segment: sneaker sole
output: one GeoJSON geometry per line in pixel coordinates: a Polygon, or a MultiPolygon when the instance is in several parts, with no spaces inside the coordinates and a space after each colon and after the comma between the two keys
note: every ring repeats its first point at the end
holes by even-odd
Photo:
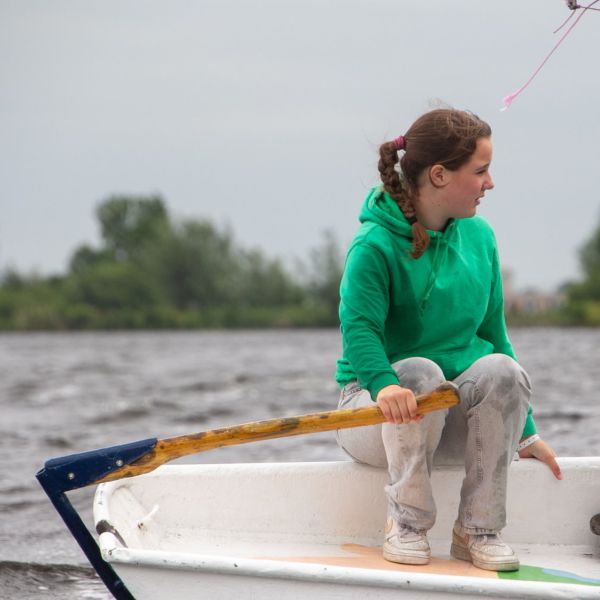
{"type": "Polygon", "coordinates": [[[472,556],[468,549],[462,546],[452,543],[450,553],[454,558],[472,563],[476,567],[486,570],[497,571],[517,571],[520,567],[520,563],[518,560],[514,560],[502,562],[482,561],[472,556]]]}
{"type": "Polygon", "coordinates": [[[401,554],[395,553],[388,551],[384,546],[383,551],[383,558],[389,561],[400,564],[423,565],[428,564],[430,560],[430,556],[426,555],[422,555],[414,554],[413,555],[407,554],[401,554]]]}

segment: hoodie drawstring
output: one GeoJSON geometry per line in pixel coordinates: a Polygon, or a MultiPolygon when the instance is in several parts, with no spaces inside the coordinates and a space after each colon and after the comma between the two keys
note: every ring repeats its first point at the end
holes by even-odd
{"type": "Polygon", "coordinates": [[[425,292],[420,308],[422,313],[425,309],[434,287],[438,272],[441,270],[448,256],[448,242],[444,237],[436,239],[436,246],[432,261],[432,266],[425,292]],[[442,253],[440,253],[440,246],[443,245],[444,249],[442,253]]]}

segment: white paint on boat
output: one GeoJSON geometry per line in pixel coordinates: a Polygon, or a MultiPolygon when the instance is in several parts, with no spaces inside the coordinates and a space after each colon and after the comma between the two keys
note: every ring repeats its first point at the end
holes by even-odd
{"type": "Polygon", "coordinates": [[[457,599],[463,597],[508,598],[600,598],[600,570],[600,538],[591,533],[588,520],[600,511],[600,458],[564,458],[560,460],[565,480],[557,482],[546,467],[533,460],[515,462],[510,469],[508,524],[502,535],[517,550],[522,564],[547,573],[566,572],[574,583],[501,579],[495,574],[449,558],[449,537],[457,510],[463,470],[455,467],[435,468],[432,478],[439,516],[429,536],[434,557],[430,565],[419,567],[389,563],[381,558],[387,476],[386,471],[349,462],[218,465],[176,465],[162,467],[147,475],[101,485],[95,494],[94,520],[108,520],[128,543],[125,549],[109,531],[99,536],[103,557],[113,565],[137,600],[202,598],[229,599],[242,595],[246,598],[345,598],[411,598],[457,599]]]}

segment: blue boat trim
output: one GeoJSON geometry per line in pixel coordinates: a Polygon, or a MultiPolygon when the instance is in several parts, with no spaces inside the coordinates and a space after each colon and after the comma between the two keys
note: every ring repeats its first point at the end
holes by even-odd
{"type": "Polygon", "coordinates": [[[103,560],[98,544],[67,497],[65,492],[84,487],[91,484],[123,466],[133,463],[153,450],[158,441],[155,437],[131,443],[52,459],[46,462],[44,467],[35,476],[90,562],[108,589],[117,600],[135,600],[120,578],[108,563],[103,560]]]}

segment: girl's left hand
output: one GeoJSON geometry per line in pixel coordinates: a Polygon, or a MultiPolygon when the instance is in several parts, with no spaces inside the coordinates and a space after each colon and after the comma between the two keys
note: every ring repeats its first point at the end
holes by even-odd
{"type": "Polygon", "coordinates": [[[518,453],[520,458],[535,458],[545,463],[551,470],[557,479],[562,480],[562,475],[560,467],[556,460],[556,454],[549,445],[540,438],[533,443],[522,450],[518,453]]]}

